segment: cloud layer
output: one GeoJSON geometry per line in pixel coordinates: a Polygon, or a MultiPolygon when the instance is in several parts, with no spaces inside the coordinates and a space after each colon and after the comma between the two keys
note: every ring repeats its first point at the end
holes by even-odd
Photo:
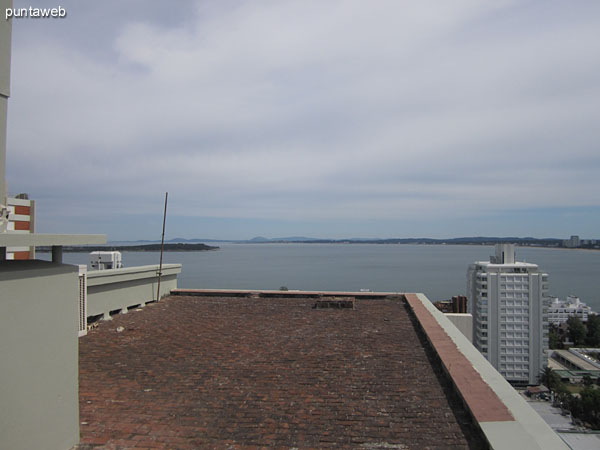
{"type": "Polygon", "coordinates": [[[142,2],[67,3],[68,19],[51,21],[13,21],[13,77],[9,116],[8,190],[26,191],[39,202],[39,225],[53,231],[104,232],[117,239],[155,236],[156,230],[147,228],[149,215],[159,215],[163,192],[170,191],[173,228],[189,236],[250,237],[261,232],[249,226],[247,235],[219,236],[219,227],[196,229],[191,218],[208,227],[207,218],[244,223],[280,223],[281,234],[309,232],[296,224],[311,224],[313,234],[322,235],[418,235],[427,228],[430,235],[503,234],[521,233],[538,236],[571,233],[588,234],[599,227],[600,132],[596,123],[600,114],[600,5],[596,2],[487,2],[460,0],[449,2],[347,1],[183,2],[150,8],[142,2]],[[521,229],[510,220],[518,211],[545,210],[528,229],[521,229]],[[587,211],[584,225],[563,218],[569,208],[587,211]],[[114,226],[125,217],[130,228],[114,226]]]}

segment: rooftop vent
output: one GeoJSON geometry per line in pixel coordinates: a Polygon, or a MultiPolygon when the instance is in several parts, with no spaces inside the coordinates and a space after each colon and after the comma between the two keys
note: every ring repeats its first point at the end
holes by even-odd
{"type": "Polygon", "coordinates": [[[324,298],[317,300],[315,304],[313,305],[313,309],[355,309],[355,298],[351,297],[332,297],[330,298],[324,298]]]}

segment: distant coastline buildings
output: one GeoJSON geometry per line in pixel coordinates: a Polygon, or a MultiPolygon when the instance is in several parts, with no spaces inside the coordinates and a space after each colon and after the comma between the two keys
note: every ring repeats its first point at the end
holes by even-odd
{"type": "Polygon", "coordinates": [[[558,297],[551,298],[551,302],[548,308],[548,319],[549,323],[556,325],[567,322],[568,318],[572,316],[576,316],[583,322],[587,322],[589,314],[593,314],[595,312],[585,303],[581,302],[577,296],[569,295],[565,301],[561,301],[558,297]]]}
{"type": "Polygon", "coordinates": [[[582,239],[577,235],[573,235],[568,239],[562,241],[562,246],[566,248],[581,248],[596,249],[600,248],[600,241],[592,239],[582,239]]]}
{"type": "Polygon", "coordinates": [[[457,296],[453,296],[451,300],[446,300],[438,301],[434,302],[434,306],[439,310],[444,313],[448,313],[461,314],[468,312],[467,307],[467,296],[458,295],[457,296]]]}
{"type": "Polygon", "coordinates": [[[568,248],[577,248],[581,246],[581,241],[578,235],[573,235],[567,240],[563,241],[563,245],[568,248]]]}
{"type": "Polygon", "coordinates": [[[545,352],[548,347],[548,325],[547,306],[548,274],[541,272],[538,265],[516,261],[515,256],[514,244],[497,244],[495,255],[490,257],[490,262],[480,261],[469,266],[467,277],[468,308],[473,318],[473,344],[500,373],[509,381],[515,384],[537,384],[540,373],[547,363],[545,352]]]}

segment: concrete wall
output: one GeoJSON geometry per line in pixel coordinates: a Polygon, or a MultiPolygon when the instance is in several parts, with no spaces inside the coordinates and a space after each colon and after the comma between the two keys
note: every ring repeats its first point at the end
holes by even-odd
{"type": "Polygon", "coordinates": [[[4,18],[5,12],[7,8],[12,8],[12,0],[0,0],[0,95],[8,97],[10,93],[10,71],[11,49],[11,32],[12,20],[5,20],[4,18]]]}
{"type": "MultiPolygon", "coordinates": [[[[544,420],[533,409],[525,400],[465,337],[423,294],[415,294],[421,303],[435,319],[450,339],[464,356],[483,380],[508,409],[514,420],[492,421],[476,419],[488,442],[491,449],[504,450],[527,449],[565,449],[569,448],[544,420]]],[[[470,383],[464,383],[469,390],[470,383]]],[[[452,379],[455,385],[459,380],[452,379]]],[[[442,342],[446,343],[446,339],[442,337],[442,342]]],[[[459,391],[464,400],[464,393],[459,391]]],[[[447,370],[453,366],[446,366],[447,370]]],[[[483,410],[487,406],[484,402],[483,410]]],[[[467,401],[467,406],[471,409],[467,401]]]]}
{"type": "Polygon", "coordinates": [[[471,314],[465,313],[445,313],[444,315],[454,324],[471,343],[473,342],[473,319],[471,314]]]}
{"type": "Polygon", "coordinates": [[[5,176],[6,146],[7,105],[9,94],[10,96],[10,71],[11,49],[11,29],[12,21],[4,20],[4,13],[6,9],[12,7],[12,0],[0,0],[0,96],[0,204],[4,203],[6,195],[5,176]]]}
{"type": "MultiPolygon", "coordinates": [[[[155,300],[158,286],[158,265],[150,265],[126,268],[92,271],[87,272],[87,317],[102,315],[104,319],[109,319],[111,311],[117,310],[123,313],[127,313],[127,308],[138,305],[142,306],[146,303],[155,300]]],[[[168,295],[172,289],[177,289],[177,276],[181,271],[181,264],[164,264],[160,288],[160,297],[168,295]]]]}
{"type": "Polygon", "coordinates": [[[3,261],[0,265],[0,448],[13,450],[48,449],[69,449],[79,442],[78,375],[78,333],[77,328],[78,274],[76,266],[54,264],[43,261],[3,261]]]}

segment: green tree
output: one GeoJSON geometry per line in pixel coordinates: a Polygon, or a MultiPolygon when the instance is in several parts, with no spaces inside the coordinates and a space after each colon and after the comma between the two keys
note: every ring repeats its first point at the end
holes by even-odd
{"type": "Polygon", "coordinates": [[[546,366],[543,370],[540,377],[540,381],[547,387],[552,391],[556,390],[561,383],[560,378],[557,373],[553,371],[550,367],[546,366]]]}
{"type": "Polygon", "coordinates": [[[564,383],[560,382],[555,388],[555,400],[554,402],[555,406],[560,406],[568,409],[568,403],[571,395],[566,387],[564,383]]]}
{"type": "Polygon", "coordinates": [[[588,315],[587,328],[587,333],[585,341],[588,346],[595,347],[600,347],[600,316],[593,314],[588,315]]]}
{"type": "Polygon", "coordinates": [[[595,429],[600,429],[600,390],[594,388],[588,385],[580,394],[580,418],[591,425],[595,429]]]}
{"type": "Polygon", "coordinates": [[[555,325],[551,324],[549,330],[549,348],[552,349],[563,349],[564,347],[560,333],[559,333],[557,328],[555,325]]]}
{"type": "Polygon", "coordinates": [[[577,346],[584,344],[587,332],[586,328],[578,317],[574,316],[570,316],[567,321],[568,331],[569,336],[571,341],[577,346]]]}
{"type": "Polygon", "coordinates": [[[583,412],[583,408],[581,398],[573,395],[569,395],[566,400],[566,408],[571,412],[572,416],[577,418],[582,419],[583,412]]]}

